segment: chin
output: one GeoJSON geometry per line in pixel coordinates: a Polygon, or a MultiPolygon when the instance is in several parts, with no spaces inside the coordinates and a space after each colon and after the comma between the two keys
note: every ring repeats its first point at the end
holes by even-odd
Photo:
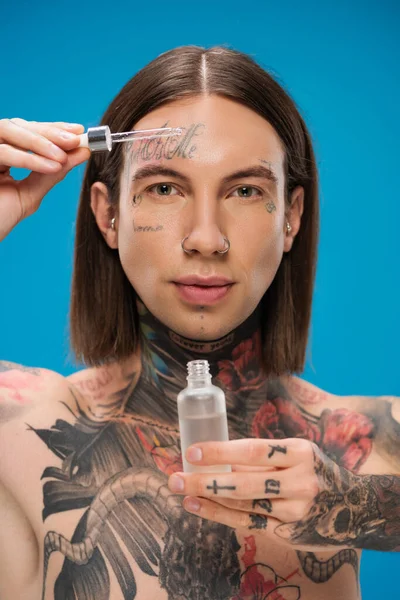
{"type": "Polygon", "coordinates": [[[194,311],[189,315],[185,315],[184,311],[177,309],[177,313],[181,315],[179,319],[171,318],[170,314],[165,318],[161,315],[158,317],[161,322],[175,333],[190,340],[203,341],[215,341],[227,335],[239,325],[243,322],[244,319],[234,319],[230,318],[225,314],[218,313],[210,314],[207,310],[201,309],[194,311]]]}

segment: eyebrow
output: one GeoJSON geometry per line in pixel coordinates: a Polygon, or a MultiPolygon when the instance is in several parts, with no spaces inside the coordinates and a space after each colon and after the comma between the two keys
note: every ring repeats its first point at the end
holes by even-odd
{"type": "MultiPolygon", "coordinates": [[[[147,165],[137,169],[132,178],[132,182],[136,182],[152,176],[161,176],[178,178],[187,184],[190,184],[190,179],[185,175],[174,169],[159,165],[147,165]]],[[[234,180],[252,177],[266,179],[277,185],[278,181],[278,177],[270,167],[262,166],[255,166],[245,169],[237,170],[223,178],[222,184],[227,184],[234,180]]]]}
{"type": "Polygon", "coordinates": [[[176,170],[158,165],[147,165],[137,169],[132,178],[132,182],[136,182],[144,179],[150,177],[159,175],[162,176],[179,178],[185,182],[185,183],[189,183],[189,178],[176,170]]]}

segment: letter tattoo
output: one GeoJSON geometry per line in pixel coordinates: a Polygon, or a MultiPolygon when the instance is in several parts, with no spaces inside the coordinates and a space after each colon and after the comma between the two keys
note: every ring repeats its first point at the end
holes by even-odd
{"type": "Polygon", "coordinates": [[[152,226],[138,226],[134,225],[134,231],[137,232],[156,232],[164,229],[162,225],[158,225],[154,227],[152,226]]]}
{"type": "MultiPolygon", "coordinates": [[[[146,161],[155,160],[170,160],[175,157],[192,159],[196,150],[196,138],[203,134],[202,130],[206,126],[202,123],[194,123],[188,128],[182,127],[183,132],[183,136],[168,136],[167,138],[147,139],[142,139],[131,152],[131,161],[136,162],[140,160],[146,161]]],[[[167,127],[168,121],[162,126],[167,127]]]]}
{"type": "Polygon", "coordinates": [[[264,510],[265,510],[269,513],[273,512],[272,511],[272,503],[270,499],[257,499],[253,500],[252,508],[255,509],[257,506],[264,510]]]}
{"type": "Polygon", "coordinates": [[[269,493],[278,494],[280,493],[280,481],[271,479],[267,479],[265,482],[265,493],[269,493]]]}
{"type": "Polygon", "coordinates": [[[287,452],[287,447],[280,446],[278,445],[273,445],[269,444],[269,446],[271,449],[271,450],[268,455],[268,458],[271,458],[275,452],[275,451],[280,452],[286,454],[287,452]]]}
{"type": "Polygon", "coordinates": [[[256,514],[250,513],[249,516],[251,520],[252,524],[252,525],[249,526],[249,529],[266,529],[267,523],[267,517],[263,515],[256,514]]]}

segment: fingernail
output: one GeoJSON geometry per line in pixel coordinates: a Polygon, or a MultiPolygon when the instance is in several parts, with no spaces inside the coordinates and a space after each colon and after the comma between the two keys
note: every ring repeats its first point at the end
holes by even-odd
{"type": "Polygon", "coordinates": [[[169,480],[169,481],[168,485],[170,490],[176,492],[180,492],[184,490],[184,480],[180,477],[176,475],[172,475],[169,480]]]}
{"type": "Polygon", "coordinates": [[[52,144],[51,143],[50,149],[50,153],[55,159],[59,161],[62,160],[62,162],[65,158],[65,153],[59,148],[56,145],[52,144]]]}
{"type": "Polygon", "coordinates": [[[190,447],[187,451],[186,455],[188,460],[193,462],[200,461],[202,458],[202,451],[200,448],[196,447],[190,447]]]}
{"type": "Polygon", "coordinates": [[[61,166],[60,162],[53,161],[49,159],[42,158],[41,161],[44,166],[48,168],[57,169],[61,168],[62,164],[61,166]]]}
{"type": "Polygon", "coordinates": [[[66,132],[65,133],[64,131],[59,133],[59,137],[65,140],[70,141],[74,140],[78,137],[75,134],[66,132]]]}
{"type": "Polygon", "coordinates": [[[81,124],[73,123],[69,123],[65,124],[65,126],[67,129],[76,129],[78,127],[82,127],[82,125],[81,124]]]}
{"type": "Polygon", "coordinates": [[[200,502],[195,498],[189,498],[185,500],[184,505],[185,509],[196,512],[200,510],[200,502]]]}

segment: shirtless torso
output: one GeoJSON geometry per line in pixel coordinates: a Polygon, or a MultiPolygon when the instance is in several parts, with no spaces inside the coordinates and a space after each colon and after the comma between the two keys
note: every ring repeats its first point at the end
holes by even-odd
{"type": "MultiPolygon", "coordinates": [[[[316,183],[310,143],[302,121],[280,91],[271,108],[265,99],[265,114],[276,114],[287,143],[261,113],[250,108],[262,101],[237,102],[209,91],[220,76],[211,77],[202,54],[205,93],[159,105],[160,99],[146,100],[127,126],[146,129],[177,123],[183,139],[129,148],[116,176],[114,158],[104,168],[91,162],[85,176],[81,206],[87,211],[90,203],[99,231],[93,232],[93,244],[100,233],[108,247],[90,245],[86,227],[93,220],[79,211],[82,226],[77,235],[78,264],[88,266],[88,279],[80,274],[73,297],[76,306],[86,305],[79,319],[71,317],[76,333],[89,316],[97,315],[82,333],[85,349],[75,343],[74,350],[92,364],[122,356],[139,346],[138,354],[121,362],[78,372],[67,378],[49,371],[0,363],[0,600],[339,600],[359,600],[359,548],[399,549],[396,524],[400,479],[387,477],[373,489],[370,478],[359,478],[372,494],[355,491],[352,513],[367,515],[362,543],[343,548],[327,543],[321,547],[268,542],[261,529],[229,527],[185,511],[180,496],[169,493],[168,476],[182,469],[176,397],[185,385],[186,363],[195,358],[208,358],[215,383],[226,391],[230,440],[261,437],[269,439],[302,438],[313,441],[332,460],[349,471],[376,474],[399,474],[400,421],[399,398],[334,397],[295,377],[265,379],[265,362],[278,373],[299,369],[307,316],[314,256],[316,183]],[[278,288],[280,303],[261,302],[301,227],[310,238],[293,260],[293,291],[303,278],[305,287],[297,307],[292,290],[287,297],[288,262],[278,288]],[[283,305],[288,315],[271,336],[280,366],[264,356],[262,335],[283,305]],[[378,525],[389,524],[388,532],[377,529],[378,544],[370,544],[369,497],[379,503],[378,525]],[[294,364],[286,352],[297,341],[291,304],[301,316],[300,352],[294,364]],[[94,271],[95,258],[103,265],[101,256],[111,258],[105,271],[94,271]],[[133,324],[133,298],[142,300],[133,324]],[[113,257],[117,249],[125,279],[113,257]],[[311,198],[304,200],[303,180],[311,198]],[[96,282],[105,287],[98,297],[96,282]],[[128,280],[135,293],[126,294],[128,280]],[[159,107],[147,114],[147,104],[159,107]],[[115,314],[109,321],[106,306],[115,314]]],[[[72,169],[89,158],[90,151],[80,146],[81,125],[2,119],[0,125],[0,241],[24,218],[38,210],[44,195],[72,169]],[[13,180],[9,167],[33,171],[25,180],[13,180]]],[[[334,535],[338,531],[325,497],[317,506],[334,535]]],[[[135,86],[110,111],[129,117],[118,107],[136,103],[135,86]]],[[[247,76],[253,90],[264,89],[265,78],[251,68],[247,76]]],[[[340,531],[352,541],[348,507],[338,519],[340,531]]],[[[355,490],[333,490],[335,510],[355,490]]],[[[124,122],[115,115],[105,121],[121,132],[124,122]]],[[[200,73],[197,58],[192,72],[197,82],[200,73]]],[[[173,68],[180,90],[184,78],[173,68]]],[[[220,60],[224,53],[216,52],[210,66],[220,60]]]]}
{"type": "MultiPolygon", "coordinates": [[[[355,600],[361,596],[358,585],[360,551],[353,549],[312,553],[264,543],[261,535],[203,520],[182,510],[166,487],[168,474],[182,469],[176,408],[159,401],[144,375],[139,359],[136,364],[114,365],[81,371],[65,379],[47,370],[27,369],[6,363],[1,365],[0,491],[2,518],[0,529],[0,596],[2,600],[40,600],[43,592],[44,555],[48,556],[44,600],[69,598],[104,600],[262,599],[355,600]],[[130,488],[119,505],[110,491],[110,481],[130,472],[130,488]],[[92,557],[85,565],[85,549],[77,544],[96,527],[101,529],[92,557]]],[[[337,462],[358,473],[387,473],[391,458],[389,443],[379,435],[383,419],[387,433],[392,408],[389,401],[358,397],[342,398],[325,393],[296,377],[267,383],[263,399],[249,395],[246,407],[228,405],[230,438],[253,437],[303,437],[315,442],[337,462]]]]}

